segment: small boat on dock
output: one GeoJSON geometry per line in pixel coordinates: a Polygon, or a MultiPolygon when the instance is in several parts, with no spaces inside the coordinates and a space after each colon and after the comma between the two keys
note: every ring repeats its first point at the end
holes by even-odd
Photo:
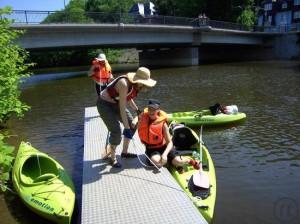
{"type": "Polygon", "coordinates": [[[27,207],[37,214],[47,219],[59,224],[70,224],[75,202],[75,195],[74,186],[72,180],[68,175],[65,169],[55,160],[46,154],[39,151],[30,145],[29,143],[21,142],[14,164],[12,174],[13,184],[18,194],[27,207]]]}

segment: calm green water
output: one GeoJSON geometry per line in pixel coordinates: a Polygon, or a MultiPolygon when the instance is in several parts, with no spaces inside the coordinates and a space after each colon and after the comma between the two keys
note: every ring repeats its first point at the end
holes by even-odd
{"type": "MultiPolygon", "coordinates": [[[[204,129],[203,139],[208,147],[215,164],[217,177],[217,197],[215,215],[215,223],[299,223],[300,215],[300,141],[299,137],[300,129],[300,109],[299,105],[300,67],[300,62],[260,62],[208,65],[190,67],[152,70],[152,77],[158,81],[157,86],[150,92],[141,95],[137,101],[138,105],[145,105],[148,98],[156,98],[161,100],[163,108],[169,112],[194,110],[210,106],[218,102],[225,105],[237,104],[241,112],[247,113],[247,120],[241,124],[232,127],[204,129]]],[[[71,79],[51,81],[30,85],[25,87],[22,97],[32,108],[23,120],[14,120],[9,123],[9,130],[18,136],[11,138],[10,142],[16,146],[23,140],[31,142],[34,146],[46,152],[60,162],[72,176],[76,186],[77,200],[81,201],[81,188],[83,145],[83,125],[84,108],[95,105],[96,95],[92,81],[87,77],[77,77],[71,79]]],[[[25,208],[19,199],[14,195],[8,193],[0,196],[0,204],[1,224],[30,223],[47,223],[25,208]]],[[[74,223],[79,222],[79,215],[75,212],[74,223]]]]}

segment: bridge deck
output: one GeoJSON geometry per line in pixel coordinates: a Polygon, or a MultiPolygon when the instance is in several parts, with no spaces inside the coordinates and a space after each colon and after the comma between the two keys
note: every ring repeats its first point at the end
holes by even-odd
{"type": "MultiPolygon", "coordinates": [[[[85,109],[84,148],[83,175],[82,200],[82,218],[81,222],[84,224],[113,223],[176,223],[184,223],[188,224],[193,223],[207,223],[193,204],[191,200],[186,196],[184,192],[165,168],[160,173],[151,168],[145,168],[139,163],[138,159],[124,159],[121,161],[123,165],[122,169],[113,168],[104,160],[100,159],[101,149],[104,149],[106,140],[107,130],[102,120],[99,116],[96,107],[91,107],[85,109]]],[[[138,139],[135,137],[135,148],[131,142],[129,151],[138,153],[143,161],[146,159],[142,154],[144,149],[138,139]]],[[[121,151],[119,146],[117,152],[121,151]]]]}

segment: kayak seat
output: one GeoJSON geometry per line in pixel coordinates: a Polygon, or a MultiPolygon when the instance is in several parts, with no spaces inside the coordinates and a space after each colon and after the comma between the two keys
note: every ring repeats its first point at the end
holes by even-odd
{"type": "Polygon", "coordinates": [[[20,178],[23,183],[28,184],[34,184],[51,179],[57,176],[58,176],[59,172],[57,167],[54,161],[48,157],[42,156],[37,156],[33,155],[26,160],[20,170],[20,178]]]}
{"type": "Polygon", "coordinates": [[[191,129],[185,126],[181,125],[174,128],[172,132],[173,132],[173,138],[172,138],[174,146],[175,146],[176,150],[180,151],[183,150],[187,150],[191,149],[192,146],[199,142],[199,139],[191,129]]]}
{"type": "Polygon", "coordinates": [[[43,174],[34,179],[34,183],[45,181],[51,180],[52,179],[56,177],[58,177],[53,173],[47,173],[43,174]]]}

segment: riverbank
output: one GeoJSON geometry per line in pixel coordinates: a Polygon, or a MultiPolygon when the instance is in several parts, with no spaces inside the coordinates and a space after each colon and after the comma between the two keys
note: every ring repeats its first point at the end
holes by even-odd
{"type": "MultiPolygon", "coordinates": [[[[22,86],[25,86],[46,81],[55,80],[65,79],[70,78],[83,76],[87,76],[90,66],[77,66],[73,67],[61,67],[42,69],[33,70],[33,75],[27,78],[25,78],[22,86]]],[[[120,73],[125,73],[129,72],[134,71],[138,68],[138,64],[137,63],[133,63],[131,64],[111,64],[112,68],[113,74],[120,73]]]]}

